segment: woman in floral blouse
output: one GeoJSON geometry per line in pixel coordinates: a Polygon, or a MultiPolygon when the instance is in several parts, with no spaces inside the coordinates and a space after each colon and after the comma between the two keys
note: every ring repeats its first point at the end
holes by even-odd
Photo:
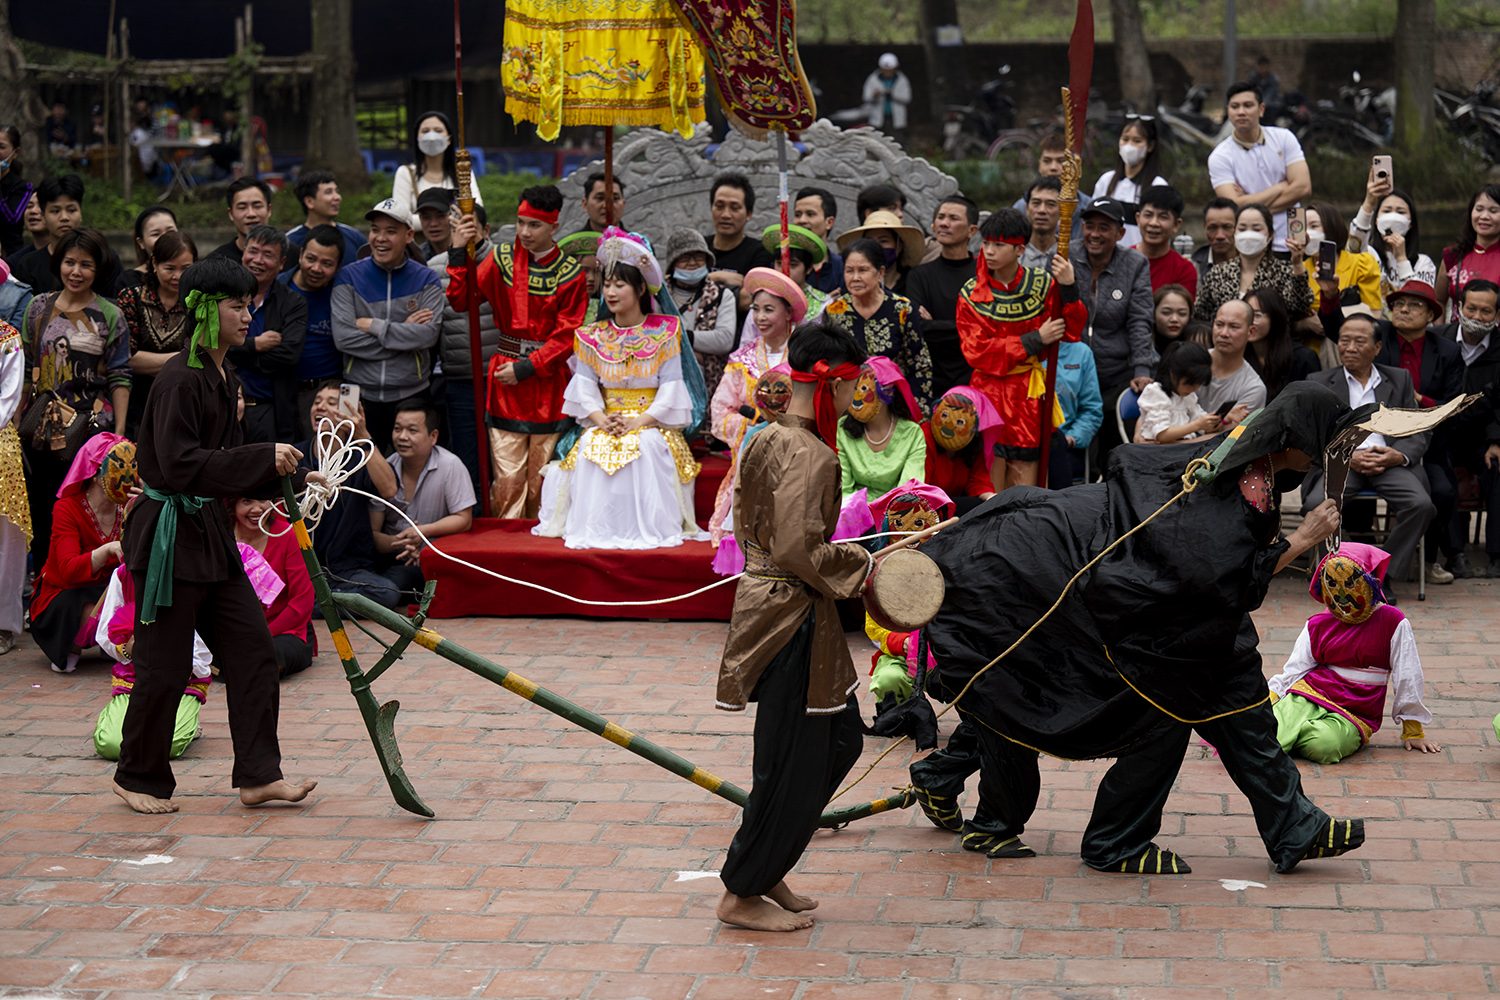
{"type": "Polygon", "coordinates": [[[1220,306],[1229,301],[1245,298],[1253,288],[1260,286],[1273,287],[1280,291],[1293,321],[1310,314],[1313,297],[1305,274],[1300,266],[1301,247],[1293,249],[1296,259],[1290,263],[1274,255],[1270,249],[1274,228],[1269,210],[1263,205],[1253,203],[1240,206],[1237,213],[1235,241],[1238,252],[1236,257],[1214,265],[1201,279],[1193,312],[1194,318],[1212,323],[1220,306]]]}
{"type": "Polygon", "coordinates": [[[148,259],[144,284],[124,289],[119,295],[118,303],[129,331],[130,366],[132,371],[131,393],[125,428],[127,437],[135,438],[145,401],[155,375],[169,359],[184,347],[191,328],[187,321],[187,311],[180,298],[178,285],[183,272],[197,260],[198,253],[192,237],[174,230],[161,234],[156,240],[148,259]]]}
{"type": "Polygon", "coordinates": [[[848,330],[870,355],[890,357],[906,378],[925,415],[930,409],[932,394],[932,365],[925,340],[921,336],[918,318],[909,299],[884,289],[885,253],[875,240],[861,239],[849,245],[844,254],[845,290],[833,296],[824,307],[823,317],[848,330]]]}

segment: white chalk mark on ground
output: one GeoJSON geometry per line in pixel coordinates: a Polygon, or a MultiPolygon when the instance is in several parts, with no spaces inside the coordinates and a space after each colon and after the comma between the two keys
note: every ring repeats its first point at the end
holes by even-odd
{"type": "Polygon", "coordinates": [[[681,882],[707,878],[718,878],[721,873],[717,870],[710,871],[676,871],[677,877],[675,881],[681,882]]]}
{"type": "Polygon", "coordinates": [[[1267,888],[1265,884],[1253,881],[1233,879],[1218,879],[1224,889],[1228,891],[1241,891],[1250,888],[1267,888]]]}
{"type": "Polygon", "coordinates": [[[173,863],[174,859],[172,856],[156,854],[149,854],[140,860],[124,859],[120,859],[121,863],[142,866],[173,863]]]}

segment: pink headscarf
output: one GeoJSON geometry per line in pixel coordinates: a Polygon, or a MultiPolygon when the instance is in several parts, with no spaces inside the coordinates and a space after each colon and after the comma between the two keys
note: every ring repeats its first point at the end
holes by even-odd
{"type": "Polygon", "coordinates": [[[11,272],[9,265],[2,259],[0,259],[0,284],[4,284],[9,279],[11,272]]]}
{"type": "Polygon", "coordinates": [[[100,432],[92,437],[81,446],[74,459],[61,486],[56,495],[59,499],[72,493],[81,492],[86,486],[87,482],[96,476],[105,454],[117,443],[127,441],[125,437],[108,432],[100,432]]]}
{"type": "Polygon", "coordinates": [[[954,502],[945,491],[938,487],[912,479],[901,484],[870,503],[869,508],[875,525],[883,524],[886,509],[895,498],[904,494],[911,494],[920,497],[928,502],[941,518],[946,519],[952,516],[956,508],[954,502]]]}
{"type": "Polygon", "coordinates": [[[871,356],[864,362],[864,366],[872,369],[880,385],[888,387],[897,386],[906,404],[912,420],[921,422],[923,412],[917,403],[907,380],[895,363],[885,356],[871,356]]]}
{"type": "Polygon", "coordinates": [[[1004,425],[1004,421],[990,400],[978,390],[966,385],[950,387],[943,395],[959,395],[972,401],[976,411],[978,427],[981,437],[987,469],[992,467],[995,457],[995,445],[998,440],[999,428],[1004,425]]]}
{"type": "Polygon", "coordinates": [[[1335,556],[1347,557],[1355,562],[1367,573],[1383,586],[1388,565],[1392,556],[1381,548],[1363,543],[1353,542],[1342,542],[1336,552],[1331,553],[1320,560],[1312,575],[1312,580],[1309,591],[1315,599],[1322,600],[1317,590],[1322,571],[1323,564],[1335,556]]]}
{"type": "Polygon", "coordinates": [[[261,553],[252,546],[238,541],[237,545],[246,573],[261,604],[266,607],[270,607],[284,588],[285,583],[261,553]]]}

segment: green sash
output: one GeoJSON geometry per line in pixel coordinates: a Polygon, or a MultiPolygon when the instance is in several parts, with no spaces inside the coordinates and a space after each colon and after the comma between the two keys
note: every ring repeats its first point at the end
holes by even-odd
{"type": "Polygon", "coordinates": [[[173,601],[173,582],[175,567],[175,548],[179,515],[183,513],[196,513],[210,499],[167,491],[161,491],[143,484],[143,491],[146,496],[163,504],[152,542],[143,593],[138,596],[138,613],[141,624],[155,622],[159,608],[172,606],[173,601]]]}

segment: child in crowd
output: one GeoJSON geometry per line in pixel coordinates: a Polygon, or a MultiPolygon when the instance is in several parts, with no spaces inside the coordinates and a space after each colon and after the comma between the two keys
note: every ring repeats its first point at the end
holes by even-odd
{"type": "Polygon", "coordinates": [[[931,418],[922,425],[927,447],[924,481],[942,489],[952,500],[964,514],[995,494],[989,471],[995,460],[995,446],[1002,420],[988,399],[970,386],[954,386],[935,404],[931,418]]]}
{"type": "Polygon", "coordinates": [[[838,417],[851,404],[866,353],[849,332],[821,321],[802,327],[788,344],[794,391],[785,415],[753,436],[742,457],[735,499],[735,536],[748,566],[738,586],[718,680],[716,707],[741,712],[751,700],[759,702],[754,729],[753,785],[720,874],[725,890],[716,912],[722,922],[755,930],[792,931],[810,926],[815,901],[793,893],[784,881],[811,839],[823,809],[860,754],[862,739],[857,700],[852,695],[859,682],[834,602],[860,593],[874,563],[868,551],[857,545],[830,541],[840,512],[839,466],[832,450],[838,417]]]}
{"type": "Polygon", "coordinates": [[[842,473],[842,492],[845,498],[863,488],[873,495],[883,495],[904,481],[924,479],[926,463],[926,442],[919,420],[922,412],[905,377],[890,358],[875,356],[866,360],[847,414],[838,426],[837,437],[838,458],[842,473]]]}
{"type": "Polygon", "coordinates": [[[1401,610],[1383,600],[1382,581],[1391,556],[1377,547],[1347,542],[1321,562],[1311,581],[1310,594],[1328,608],[1308,620],[1281,674],[1269,681],[1282,750],[1322,764],[1333,764],[1363,747],[1380,727],[1389,691],[1392,719],[1402,724],[1401,739],[1406,749],[1438,754],[1441,745],[1426,738],[1423,726],[1433,720],[1422,700],[1423,673],[1412,629],[1401,610]]]}
{"type": "Polygon", "coordinates": [[[1197,391],[1211,379],[1211,357],[1206,349],[1195,343],[1179,341],[1168,346],[1161,359],[1156,380],[1143,390],[1138,401],[1140,413],[1134,436],[1135,443],[1169,444],[1192,439],[1213,431],[1222,422],[1216,415],[1206,413],[1198,404],[1197,391]]]}

